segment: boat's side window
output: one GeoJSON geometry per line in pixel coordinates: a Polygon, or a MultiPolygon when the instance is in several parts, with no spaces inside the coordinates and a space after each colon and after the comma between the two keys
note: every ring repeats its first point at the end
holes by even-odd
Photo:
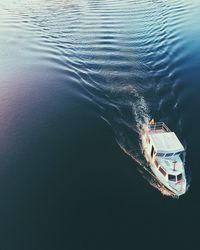
{"type": "Polygon", "coordinates": [[[166,175],[166,173],[164,169],[160,167],[159,166],[159,170],[165,177],[166,175]]]}
{"type": "Polygon", "coordinates": [[[176,176],[174,175],[170,175],[170,173],[168,176],[168,180],[173,181],[175,182],[176,180],[176,176]]]}
{"type": "Polygon", "coordinates": [[[162,153],[157,153],[156,156],[161,157],[162,157],[166,154],[162,153]]]}
{"type": "Polygon", "coordinates": [[[177,177],[177,179],[178,181],[182,180],[182,174],[179,174],[177,177]]]}
{"type": "Polygon", "coordinates": [[[159,165],[157,161],[158,160],[154,160],[154,162],[157,168],[159,167],[159,165]]]}
{"type": "Polygon", "coordinates": [[[179,155],[181,153],[179,152],[178,152],[173,155],[179,155]]]}
{"type": "Polygon", "coordinates": [[[173,156],[173,153],[168,153],[164,156],[167,157],[173,156]]]}
{"type": "Polygon", "coordinates": [[[155,150],[154,152],[154,147],[152,145],[151,153],[151,157],[153,157],[155,150]]]}

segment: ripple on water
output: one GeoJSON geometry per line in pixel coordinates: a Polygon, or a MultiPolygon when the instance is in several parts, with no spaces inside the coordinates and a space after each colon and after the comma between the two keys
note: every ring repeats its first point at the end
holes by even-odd
{"type": "Polygon", "coordinates": [[[181,130],[182,123],[182,113],[188,99],[183,93],[188,86],[184,83],[184,70],[189,67],[193,59],[191,52],[191,44],[194,52],[198,45],[198,38],[195,42],[191,39],[199,28],[190,29],[190,25],[197,27],[198,21],[197,0],[192,3],[183,0],[167,1],[153,1],[147,0],[137,1],[133,0],[117,1],[112,0],[100,1],[67,1],[53,0],[42,2],[38,0],[32,1],[31,5],[26,1],[16,1],[12,1],[0,10],[0,41],[6,49],[0,52],[4,59],[4,68],[12,63],[13,67],[35,67],[42,68],[48,72],[53,72],[64,79],[65,84],[72,82],[77,90],[77,95],[81,96],[99,108],[99,115],[110,124],[115,132],[117,141],[125,152],[129,153],[138,162],[142,162],[139,143],[139,126],[152,116],[170,122],[175,119],[181,130]],[[172,109],[180,112],[175,118],[171,113],[172,109]],[[14,54],[16,61],[10,59],[9,54],[14,54]],[[17,2],[24,2],[23,7],[17,2]],[[13,35],[8,41],[9,33],[13,35]],[[14,43],[18,49],[13,48],[14,43]],[[197,19],[192,17],[192,12],[197,19]]]}

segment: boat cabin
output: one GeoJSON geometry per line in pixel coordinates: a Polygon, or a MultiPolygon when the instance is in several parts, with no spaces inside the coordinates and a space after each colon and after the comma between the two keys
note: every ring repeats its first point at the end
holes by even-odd
{"type": "Polygon", "coordinates": [[[159,133],[149,133],[148,136],[148,141],[151,146],[151,156],[152,158],[155,154],[158,157],[172,157],[177,155],[181,155],[179,154],[184,151],[184,148],[177,137],[174,132],[161,132],[159,133]]]}
{"type": "Polygon", "coordinates": [[[165,158],[155,157],[154,162],[155,165],[157,169],[166,180],[172,182],[178,182],[182,180],[183,176],[183,164],[180,158],[181,157],[177,157],[173,159],[169,159],[165,158]]]}

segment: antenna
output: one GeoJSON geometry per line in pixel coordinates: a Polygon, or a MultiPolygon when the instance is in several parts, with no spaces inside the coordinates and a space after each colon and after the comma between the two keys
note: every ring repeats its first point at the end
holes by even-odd
{"type": "Polygon", "coordinates": [[[173,164],[173,171],[177,170],[175,169],[177,161],[175,159],[173,162],[174,166],[173,164]]]}

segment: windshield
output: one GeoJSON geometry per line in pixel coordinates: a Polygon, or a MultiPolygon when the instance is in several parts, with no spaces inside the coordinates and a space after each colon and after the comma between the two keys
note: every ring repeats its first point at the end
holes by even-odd
{"type": "Polygon", "coordinates": [[[162,157],[166,154],[162,153],[156,153],[156,156],[161,157],[162,157]]]}
{"type": "Polygon", "coordinates": [[[182,174],[179,174],[177,177],[177,181],[180,181],[182,178],[182,174]]]}
{"type": "Polygon", "coordinates": [[[168,177],[169,182],[170,181],[174,181],[175,183],[176,180],[176,176],[174,175],[169,174],[168,177]]]}
{"type": "Polygon", "coordinates": [[[173,153],[169,153],[165,154],[165,157],[169,157],[173,156],[173,153]]]}

